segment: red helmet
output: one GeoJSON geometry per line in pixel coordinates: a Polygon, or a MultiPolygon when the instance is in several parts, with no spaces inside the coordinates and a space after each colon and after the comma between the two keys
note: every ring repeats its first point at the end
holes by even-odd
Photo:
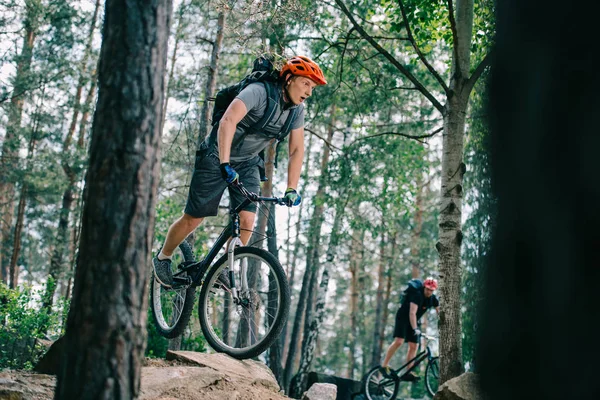
{"type": "Polygon", "coordinates": [[[438,284],[437,280],[431,277],[429,277],[425,279],[424,284],[425,287],[432,290],[436,290],[438,288],[438,284]]]}
{"type": "Polygon", "coordinates": [[[287,61],[282,68],[280,74],[283,78],[288,71],[294,75],[304,76],[314,81],[319,85],[323,85],[327,84],[323,72],[316,63],[309,58],[304,56],[294,56],[287,61]]]}

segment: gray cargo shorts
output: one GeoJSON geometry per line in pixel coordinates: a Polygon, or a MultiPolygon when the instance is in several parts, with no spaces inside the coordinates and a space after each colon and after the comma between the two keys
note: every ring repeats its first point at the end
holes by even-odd
{"type": "MultiPolygon", "coordinates": [[[[185,209],[185,213],[193,217],[200,218],[217,215],[220,201],[225,190],[228,186],[222,177],[219,166],[220,166],[220,161],[217,153],[211,152],[202,156],[202,152],[198,152],[196,156],[195,166],[188,194],[188,197],[185,209]]],[[[260,185],[259,167],[264,162],[257,156],[249,160],[237,163],[232,162],[231,165],[239,175],[240,181],[248,191],[259,193],[260,185]]],[[[230,201],[230,207],[235,208],[246,198],[237,189],[229,189],[230,201]]],[[[252,202],[243,208],[243,210],[255,213],[257,208],[256,203],[252,202]]]]}

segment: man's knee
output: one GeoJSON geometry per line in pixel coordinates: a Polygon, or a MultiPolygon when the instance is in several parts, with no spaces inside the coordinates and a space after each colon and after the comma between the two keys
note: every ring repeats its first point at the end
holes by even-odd
{"type": "Polygon", "coordinates": [[[179,221],[183,224],[190,229],[194,229],[202,222],[204,218],[200,218],[194,217],[188,214],[184,213],[182,217],[181,217],[179,221]]]}
{"type": "Polygon", "coordinates": [[[399,346],[401,346],[404,342],[404,338],[395,337],[394,340],[394,345],[399,346]]]}
{"type": "Polygon", "coordinates": [[[417,343],[409,342],[408,341],[409,351],[414,352],[417,350],[418,345],[417,343]]]}
{"type": "Polygon", "coordinates": [[[240,223],[241,227],[250,230],[254,227],[253,226],[255,218],[255,213],[247,211],[243,211],[239,213],[240,217],[240,223]]]}

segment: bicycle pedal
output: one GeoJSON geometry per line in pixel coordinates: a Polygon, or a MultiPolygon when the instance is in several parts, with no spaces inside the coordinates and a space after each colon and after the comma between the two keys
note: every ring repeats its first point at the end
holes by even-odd
{"type": "Polygon", "coordinates": [[[187,276],[183,277],[175,276],[173,279],[174,284],[184,285],[188,285],[192,283],[192,281],[191,277],[187,276]]]}

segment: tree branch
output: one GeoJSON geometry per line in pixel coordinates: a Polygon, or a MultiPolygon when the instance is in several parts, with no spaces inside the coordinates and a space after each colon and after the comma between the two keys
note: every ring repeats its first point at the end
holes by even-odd
{"type": "Polygon", "coordinates": [[[403,74],[414,84],[417,88],[433,105],[439,111],[443,113],[444,111],[444,106],[430,93],[408,69],[401,64],[388,52],[383,48],[359,25],[354,17],[344,4],[342,0],[334,0],[341,10],[349,19],[355,28],[364,38],[399,70],[403,74]]]}
{"type": "Polygon", "coordinates": [[[472,75],[467,81],[463,89],[467,92],[464,94],[469,94],[469,95],[475,84],[486,68],[491,64],[491,60],[493,56],[493,50],[488,53],[476,68],[472,75]]]}
{"type": "Polygon", "coordinates": [[[419,142],[424,143],[421,139],[425,139],[430,138],[434,136],[443,130],[443,127],[437,129],[431,133],[422,135],[410,135],[398,132],[384,132],[355,139],[353,143],[363,140],[369,139],[386,135],[391,135],[400,136],[419,141],[419,142]]]}
{"type": "MultiPolygon", "coordinates": [[[[453,39],[453,49],[454,59],[458,61],[458,44],[459,40],[456,25],[456,21],[454,15],[453,0],[447,0],[449,14],[449,18],[453,39]]],[[[459,68],[458,63],[456,61],[457,68],[459,68]]],[[[461,76],[465,76],[462,73],[461,76]]]]}
{"type": "Polygon", "coordinates": [[[424,54],[423,54],[418,46],[414,37],[407,17],[405,8],[402,0],[398,0],[401,12],[409,40],[415,50],[421,61],[442,87],[447,95],[450,91],[448,87],[442,78],[439,74],[427,60],[424,54]]]}
{"type": "Polygon", "coordinates": [[[338,147],[332,144],[324,138],[318,134],[314,131],[305,127],[304,130],[310,133],[323,141],[330,149],[331,150],[336,150],[340,151],[342,150],[338,147]]]}

